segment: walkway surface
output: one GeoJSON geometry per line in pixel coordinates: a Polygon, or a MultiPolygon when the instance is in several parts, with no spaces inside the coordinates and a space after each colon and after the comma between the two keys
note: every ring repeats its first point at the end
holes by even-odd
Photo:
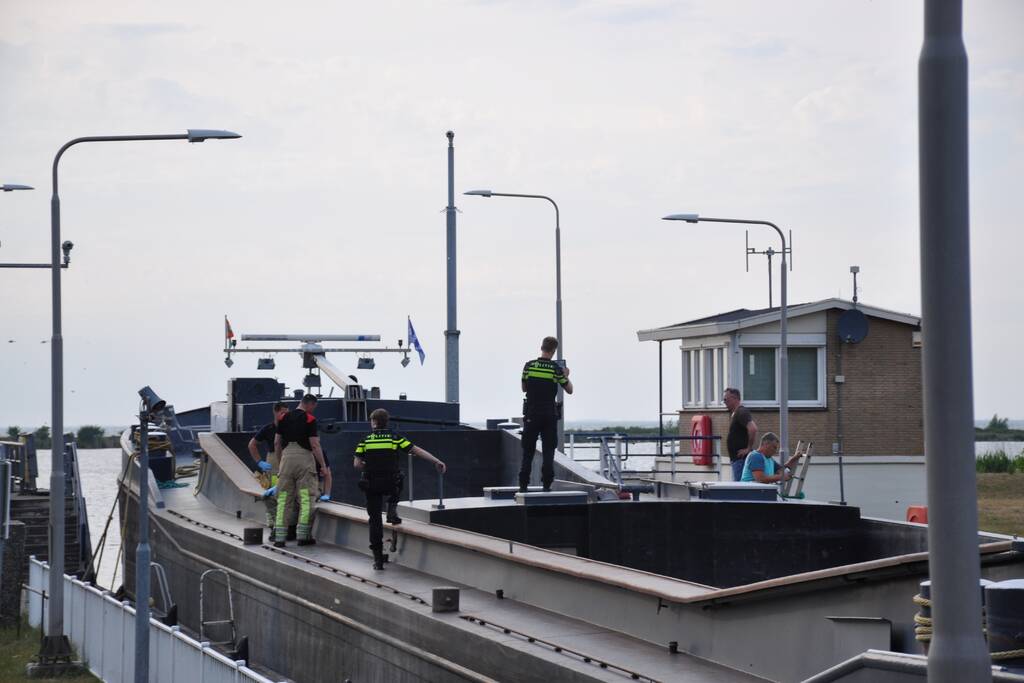
{"type": "MultiPolygon", "coordinates": [[[[566,616],[460,585],[460,611],[456,613],[436,613],[432,616],[450,625],[520,651],[525,655],[542,658],[587,675],[596,680],[618,681],[631,680],[636,673],[640,680],[675,681],[682,683],[726,683],[764,680],[684,653],[670,654],[667,645],[660,646],[566,616]]],[[[429,613],[433,587],[453,584],[446,579],[390,563],[385,571],[373,571],[369,555],[325,543],[300,548],[289,542],[284,555],[266,546],[245,546],[244,550],[258,556],[293,565],[299,571],[313,572],[354,589],[373,593],[382,600],[401,602],[406,609],[429,613]],[[418,597],[423,602],[410,600],[409,595],[418,597]],[[324,566],[306,563],[306,558],[324,566]]],[[[237,518],[218,509],[203,496],[193,496],[191,488],[163,490],[166,509],[155,511],[162,524],[191,524],[193,529],[219,542],[240,543],[212,529],[241,536],[244,528],[254,526],[252,521],[237,518]]]]}

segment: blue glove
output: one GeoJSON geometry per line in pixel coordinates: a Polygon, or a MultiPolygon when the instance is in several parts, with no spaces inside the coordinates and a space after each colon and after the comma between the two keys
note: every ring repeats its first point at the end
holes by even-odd
{"type": "Polygon", "coordinates": [[[272,470],[272,465],[268,462],[264,460],[257,461],[257,466],[261,472],[268,472],[272,470]]]}
{"type": "Polygon", "coordinates": [[[324,502],[328,502],[331,500],[329,494],[324,494],[319,497],[319,501],[324,502]]]}
{"type": "Polygon", "coordinates": [[[265,490],[262,494],[264,498],[275,496],[277,492],[277,487],[273,486],[265,490]]]}

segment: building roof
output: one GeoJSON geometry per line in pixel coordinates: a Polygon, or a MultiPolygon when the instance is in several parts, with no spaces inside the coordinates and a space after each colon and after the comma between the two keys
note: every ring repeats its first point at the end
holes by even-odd
{"type": "MultiPolygon", "coordinates": [[[[743,308],[662,327],[641,330],[637,332],[639,341],[658,341],[720,335],[751,327],[779,321],[781,317],[779,307],[750,310],[743,308]]],[[[919,317],[837,298],[830,298],[825,300],[788,305],[787,320],[831,309],[849,310],[855,307],[860,309],[866,316],[890,320],[919,328],[921,322],[919,317]]]]}

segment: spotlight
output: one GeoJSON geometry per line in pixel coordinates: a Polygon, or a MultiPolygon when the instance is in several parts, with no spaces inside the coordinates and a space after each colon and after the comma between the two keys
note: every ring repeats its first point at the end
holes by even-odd
{"type": "Polygon", "coordinates": [[[308,388],[319,387],[321,386],[321,379],[319,375],[314,373],[309,373],[304,377],[303,382],[304,386],[308,388]]]}
{"type": "Polygon", "coordinates": [[[359,358],[357,362],[357,369],[371,369],[371,370],[375,368],[375,359],[367,357],[365,358],[359,358]]]}
{"type": "Polygon", "coordinates": [[[257,368],[259,370],[274,370],[276,366],[274,358],[259,358],[257,368]]]}
{"type": "Polygon", "coordinates": [[[407,355],[402,357],[401,363],[402,367],[406,367],[409,365],[410,361],[409,357],[407,355]]]}
{"type": "Polygon", "coordinates": [[[233,366],[233,361],[229,355],[224,359],[224,364],[229,368],[233,366]]]}
{"type": "Polygon", "coordinates": [[[70,261],[70,253],[74,245],[70,240],[65,240],[62,244],[63,257],[63,261],[64,265],[68,265],[70,261]]]}
{"type": "Polygon", "coordinates": [[[160,398],[148,385],[137,391],[142,400],[145,411],[149,414],[158,413],[164,409],[166,405],[165,401],[160,398]]]}

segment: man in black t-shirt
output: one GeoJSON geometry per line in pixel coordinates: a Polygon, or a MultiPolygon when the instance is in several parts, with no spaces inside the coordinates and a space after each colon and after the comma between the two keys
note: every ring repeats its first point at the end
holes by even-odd
{"type": "Polygon", "coordinates": [[[323,455],[320,445],[317,421],[313,414],[318,398],[309,393],[302,398],[297,409],[288,413],[278,422],[275,440],[275,453],[279,455],[280,468],[277,489],[277,503],[273,539],[275,547],[284,547],[288,523],[287,512],[291,499],[298,504],[298,515],[296,533],[299,545],[311,545],[316,542],[311,536],[312,513],[315,500],[319,495],[316,466],[324,467],[323,455]]]}
{"type": "Polygon", "coordinates": [[[726,388],[723,397],[723,401],[730,412],[731,416],[727,439],[727,449],[733,474],[733,480],[737,482],[741,480],[744,464],[747,454],[754,450],[758,432],[758,428],[750,412],[741,402],[740,390],[733,388],[726,388]]]}
{"type": "Polygon", "coordinates": [[[561,366],[552,359],[558,347],[558,339],[549,336],[542,340],[540,357],[525,364],[522,372],[521,387],[526,394],[524,404],[524,425],[522,435],[523,458],[519,475],[519,490],[526,493],[529,484],[538,436],[542,442],[542,483],[544,491],[549,491],[554,478],[553,458],[557,439],[558,407],[556,403],[557,389],[561,385],[566,393],[573,394],[573,383],[568,379],[569,369],[561,366]]]}
{"type": "Polygon", "coordinates": [[[282,418],[289,412],[288,406],[283,402],[277,402],[273,407],[273,421],[265,425],[252,436],[247,445],[248,450],[257,467],[261,484],[265,488],[264,497],[267,510],[267,525],[272,528],[274,524],[277,503],[275,495],[278,477],[279,462],[274,447],[277,425],[282,418]],[[263,444],[266,455],[261,455],[259,444],[263,444]]]}
{"type": "Polygon", "coordinates": [[[361,440],[356,446],[353,463],[354,467],[362,472],[359,487],[366,495],[366,507],[369,518],[370,547],[373,553],[375,570],[384,570],[382,510],[384,506],[384,497],[388,498],[387,522],[400,525],[401,520],[397,515],[397,503],[403,479],[399,466],[399,456],[409,453],[432,462],[442,475],[446,470],[445,464],[428,452],[388,429],[389,415],[385,409],[376,409],[369,415],[372,432],[361,440]]]}

